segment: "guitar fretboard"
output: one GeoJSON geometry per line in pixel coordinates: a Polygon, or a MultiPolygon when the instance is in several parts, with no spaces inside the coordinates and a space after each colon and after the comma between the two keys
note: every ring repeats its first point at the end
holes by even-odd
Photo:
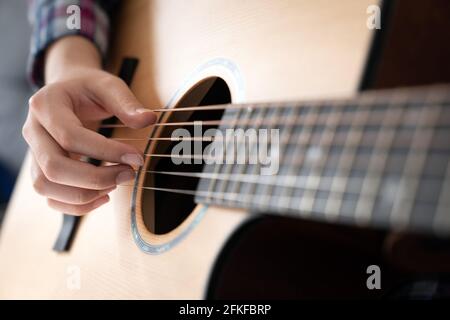
{"type": "MultiPolygon", "coordinates": [[[[236,157],[241,156],[241,163],[213,163],[205,165],[196,194],[196,202],[216,205],[243,208],[256,212],[266,212],[329,221],[442,234],[450,235],[450,92],[448,87],[431,87],[431,88],[390,90],[366,93],[350,100],[246,105],[226,109],[219,131],[223,133],[224,153],[232,149],[236,157]],[[261,140],[249,134],[245,139],[234,139],[225,135],[226,129],[261,130],[278,129],[279,139],[271,139],[266,146],[261,144],[261,140]],[[263,174],[263,169],[268,170],[271,161],[250,161],[250,155],[263,154],[270,155],[273,150],[272,167],[278,152],[278,171],[274,174],[263,174]]],[[[213,143],[223,143],[219,140],[213,143]]]]}

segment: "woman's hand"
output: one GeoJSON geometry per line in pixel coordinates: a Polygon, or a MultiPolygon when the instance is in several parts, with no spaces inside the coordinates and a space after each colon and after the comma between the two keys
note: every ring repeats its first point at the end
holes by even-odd
{"type": "Polygon", "coordinates": [[[62,39],[55,43],[48,51],[46,59],[46,85],[30,98],[28,117],[23,128],[23,135],[30,147],[33,155],[32,175],[34,187],[38,193],[48,198],[48,204],[53,208],[68,214],[82,215],[109,201],[108,193],[118,185],[135,178],[133,167],[143,165],[143,157],[140,151],[132,146],[109,139],[85,127],[86,123],[116,116],[126,125],[133,128],[141,128],[155,123],[156,117],[150,110],[144,108],[122,80],[100,69],[100,59],[96,50],[87,40],[76,36],[62,39]],[[71,154],[80,155],[115,163],[115,165],[99,167],[71,158],[71,154]],[[72,50],[77,50],[75,61],[71,60],[72,50]]]}

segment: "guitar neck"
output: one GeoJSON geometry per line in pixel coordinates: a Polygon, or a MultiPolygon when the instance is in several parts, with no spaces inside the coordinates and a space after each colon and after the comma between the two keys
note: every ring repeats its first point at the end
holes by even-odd
{"type": "Polygon", "coordinates": [[[257,104],[241,106],[231,105],[226,110],[219,128],[222,138],[212,143],[223,143],[223,154],[234,152],[235,162],[218,161],[205,165],[196,193],[196,201],[200,203],[243,208],[256,212],[266,212],[329,221],[340,221],[352,224],[450,235],[450,142],[450,101],[449,87],[440,87],[389,90],[365,93],[354,99],[333,101],[329,100],[298,103],[257,104]],[[240,139],[226,133],[228,129],[245,131],[244,138],[240,139]]]}

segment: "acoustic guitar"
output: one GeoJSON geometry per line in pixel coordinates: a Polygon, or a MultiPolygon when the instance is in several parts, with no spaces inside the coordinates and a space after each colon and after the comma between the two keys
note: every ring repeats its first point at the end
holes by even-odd
{"type": "Polygon", "coordinates": [[[119,298],[153,299],[252,298],[392,298],[410,296],[415,283],[432,283],[434,289],[422,293],[429,298],[438,295],[450,270],[449,248],[450,222],[450,86],[450,46],[445,36],[450,30],[448,1],[387,1],[361,0],[319,1],[295,0],[287,1],[135,0],[124,2],[115,22],[109,70],[127,81],[138,99],[159,114],[157,125],[135,131],[110,118],[100,126],[103,134],[138,147],[145,153],[145,165],[137,169],[135,182],[120,186],[111,194],[111,202],[83,217],[75,218],[50,210],[45,200],[34,192],[29,172],[30,156],[26,158],[0,233],[0,298],[114,299],[119,298]],[[235,163],[207,161],[215,144],[227,152],[231,140],[225,135],[205,135],[207,128],[221,134],[231,129],[277,132],[263,143],[257,138],[234,139],[233,155],[245,161],[235,163]],[[374,266],[381,274],[381,284],[371,288],[368,279],[374,266]],[[248,157],[262,153],[271,157],[251,163],[248,157]],[[191,152],[174,152],[181,143],[191,152]],[[381,18],[380,29],[370,21],[381,18]]]}

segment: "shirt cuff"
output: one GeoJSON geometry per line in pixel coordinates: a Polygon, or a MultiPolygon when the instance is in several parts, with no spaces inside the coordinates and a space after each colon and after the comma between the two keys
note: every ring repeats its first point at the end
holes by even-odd
{"type": "Polygon", "coordinates": [[[44,85],[44,63],[45,51],[52,43],[61,38],[70,35],[79,35],[84,37],[91,41],[99,50],[103,58],[105,57],[108,45],[109,27],[109,19],[104,9],[93,0],[80,0],[76,1],[72,0],[42,1],[37,0],[32,3],[30,9],[30,18],[33,28],[30,52],[27,69],[30,83],[36,89],[44,85]],[[70,23],[74,21],[77,11],[72,11],[67,9],[73,5],[78,7],[71,7],[79,10],[80,25],[70,23]]]}

